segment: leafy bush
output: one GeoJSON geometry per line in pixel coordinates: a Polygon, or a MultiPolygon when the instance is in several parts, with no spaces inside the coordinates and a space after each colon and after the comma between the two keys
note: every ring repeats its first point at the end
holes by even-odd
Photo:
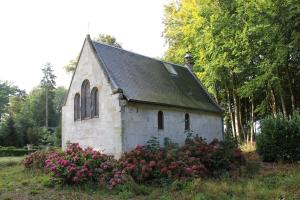
{"type": "Polygon", "coordinates": [[[28,156],[24,159],[23,164],[28,168],[36,168],[40,169],[44,166],[46,171],[63,183],[70,184],[76,184],[92,182],[112,188],[126,183],[128,184],[133,181],[139,183],[143,183],[151,181],[185,180],[189,178],[217,177],[221,175],[225,172],[227,173],[238,171],[239,167],[245,162],[240,150],[230,140],[222,142],[215,140],[208,144],[201,138],[197,136],[194,138],[188,138],[183,146],[179,147],[168,139],[165,140],[165,148],[160,147],[156,138],[152,138],[145,146],[137,145],[135,149],[123,154],[119,160],[115,160],[113,157],[94,150],[91,148],[82,149],[78,144],[71,143],[64,152],[55,151],[49,152],[36,152],[28,156]]]}
{"type": "Polygon", "coordinates": [[[48,156],[51,152],[45,151],[37,151],[33,153],[32,153],[24,158],[22,162],[23,165],[27,168],[34,169],[43,170],[45,166],[45,162],[48,156]]]}
{"type": "Polygon", "coordinates": [[[195,177],[220,176],[224,171],[229,172],[237,169],[244,163],[244,159],[239,149],[230,142],[225,141],[221,142],[217,140],[213,140],[209,145],[200,137],[188,138],[182,147],[177,147],[173,144],[164,148],[153,148],[153,145],[147,145],[145,146],[137,145],[135,149],[126,153],[121,157],[120,162],[124,171],[131,175],[136,182],[144,182],[156,179],[162,179],[162,178],[182,180],[191,177],[195,177]]]}
{"type": "Polygon", "coordinates": [[[41,128],[35,127],[33,128],[28,128],[26,132],[27,132],[27,135],[29,143],[35,145],[39,145],[41,142],[43,136],[44,130],[44,128],[41,128]]]}
{"type": "Polygon", "coordinates": [[[50,154],[45,162],[45,169],[49,172],[55,177],[59,179],[64,183],[71,184],[76,184],[88,182],[97,182],[101,185],[107,185],[112,188],[113,187],[124,182],[125,178],[125,174],[119,170],[119,166],[117,160],[113,159],[113,157],[102,153],[99,151],[95,151],[91,148],[82,149],[77,142],[76,144],[72,143],[74,144],[69,144],[65,152],[59,152],[55,151],[50,154]]]}
{"type": "Polygon", "coordinates": [[[257,151],[261,157],[263,161],[267,161],[271,162],[276,161],[286,161],[291,162],[295,161],[300,160],[300,119],[299,115],[296,115],[291,118],[284,118],[281,114],[276,117],[269,117],[263,120],[261,124],[261,134],[257,136],[257,140],[256,143],[257,147],[257,151]]]}

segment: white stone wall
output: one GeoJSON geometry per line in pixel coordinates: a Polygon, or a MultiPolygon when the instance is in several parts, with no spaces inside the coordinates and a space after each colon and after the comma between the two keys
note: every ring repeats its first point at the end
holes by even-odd
{"type": "Polygon", "coordinates": [[[163,146],[165,136],[169,138],[174,142],[179,144],[183,144],[186,137],[185,130],[185,114],[189,112],[190,118],[191,130],[196,134],[210,141],[215,138],[222,140],[223,139],[222,130],[222,118],[220,114],[188,110],[170,107],[136,103],[129,103],[124,109],[122,113],[123,135],[124,150],[127,151],[133,148],[138,144],[144,144],[153,136],[157,137],[163,146]],[[157,115],[159,110],[163,111],[164,115],[164,130],[158,130],[157,123],[157,115]]]}
{"type": "Polygon", "coordinates": [[[66,105],[62,108],[62,146],[65,148],[67,142],[78,142],[83,147],[91,146],[96,149],[119,156],[122,151],[121,136],[122,132],[121,125],[121,115],[118,97],[118,94],[112,95],[112,90],[110,85],[103,72],[101,67],[100,67],[88,41],[86,41],[75,73],[70,87],[68,96],[66,101],[66,105]],[[99,118],[96,118],[74,121],[74,98],[76,93],[81,93],[81,88],[82,82],[86,79],[90,80],[90,91],[94,87],[98,87],[99,95],[99,118]]]}

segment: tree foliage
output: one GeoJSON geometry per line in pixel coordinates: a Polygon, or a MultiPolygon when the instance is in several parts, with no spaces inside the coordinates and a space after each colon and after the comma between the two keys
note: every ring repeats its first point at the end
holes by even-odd
{"type": "Polygon", "coordinates": [[[6,111],[6,108],[9,102],[10,97],[13,96],[21,96],[26,92],[22,90],[21,90],[16,86],[15,86],[11,83],[7,81],[1,81],[0,79],[0,122],[2,118],[6,111]]]}
{"type": "Polygon", "coordinates": [[[182,64],[185,53],[190,52],[195,58],[195,72],[218,102],[225,110],[225,121],[227,130],[236,136],[248,141],[254,134],[254,122],[270,114],[275,116],[280,112],[286,117],[295,112],[300,102],[297,98],[300,94],[300,22],[300,3],[296,0],[264,0],[260,1],[242,0],[181,0],[172,2],[165,7],[164,30],[163,34],[169,47],[165,55],[166,60],[182,64]]]}
{"type": "MultiPolygon", "coordinates": [[[[48,62],[43,69],[44,75],[40,85],[36,87],[28,94],[8,82],[0,81],[0,98],[1,100],[0,105],[2,117],[0,125],[0,145],[5,146],[22,146],[28,144],[54,143],[56,139],[54,133],[50,134],[49,131],[44,128],[45,124],[46,100],[46,90],[48,94],[48,117],[49,127],[58,127],[60,123],[61,107],[65,98],[67,91],[64,87],[55,88],[55,76],[51,66],[48,62]]],[[[55,134],[59,136],[59,127],[55,134]]]]}

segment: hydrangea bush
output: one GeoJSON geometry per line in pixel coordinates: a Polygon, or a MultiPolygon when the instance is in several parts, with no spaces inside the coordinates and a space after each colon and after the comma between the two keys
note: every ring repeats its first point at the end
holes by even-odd
{"type": "Polygon", "coordinates": [[[38,151],[34,152],[25,157],[22,161],[22,164],[27,168],[34,169],[43,170],[45,165],[45,162],[49,154],[51,154],[51,152],[45,151],[38,151]]]}
{"type": "Polygon", "coordinates": [[[158,142],[154,140],[149,144],[144,146],[138,145],[132,150],[123,154],[119,160],[114,159],[113,156],[107,155],[99,151],[96,151],[91,148],[81,148],[78,143],[69,144],[65,152],[53,151],[47,153],[43,152],[35,152],[24,159],[23,163],[25,167],[36,166],[43,168],[54,177],[66,184],[78,184],[92,182],[112,188],[133,179],[135,181],[139,183],[144,183],[150,181],[157,181],[166,179],[170,180],[182,180],[195,177],[213,177],[220,176],[222,173],[236,171],[245,161],[239,149],[231,143],[215,140],[208,144],[201,138],[196,136],[195,138],[188,138],[183,146],[179,147],[170,142],[166,142],[165,147],[160,147],[158,142]]]}
{"type": "Polygon", "coordinates": [[[45,169],[49,172],[55,177],[61,179],[65,183],[71,184],[72,183],[76,184],[80,183],[91,182],[96,182],[113,187],[124,182],[123,177],[124,173],[120,171],[118,162],[111,156],[104,154],[99,151],[96,151],[91,148],[82,149],[78,143],[74,143],[68,145],[67,149],[63,153],[54,152],[50,154],[45,162],[45,169]]]}
{"type": "Polygon", "coordinates": [[[155,179],[165,178],[172,179],[176,179],[180,180],[192,177],[205,177],[212,176],[214,177],[219,176],[224,172],[229,172],[237,170],[245,161],[241,153],[240,149],[226,142],[221,142],[215,139],[211,143],[207,144],[202,138],[197,136],[192,139],[187,139],[184,145],[180,147],[173,146],[173,147],[166,146],[165,148],[158,148],[154,152],[152,147],[151,150],[146,146],[137,145],[135,149],[124,154],[119,161],[125,171],[133,177],[136,182],[143,182],[155,179]]]}

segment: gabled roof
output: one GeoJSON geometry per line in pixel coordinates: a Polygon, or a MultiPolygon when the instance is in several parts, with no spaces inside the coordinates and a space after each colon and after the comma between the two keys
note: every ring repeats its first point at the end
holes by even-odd
{"type": "Polygon", "coordinates": [[[214,112],[221,113],[222,110],[209,95],[201,83],[189,69],[183,66],[165,62],[131,52],[115,47],[93,41],[90,41],[100,62],[104,68],[106,74],[112,83],[114,88],[118,88],[122,89],[124,95],[128,101],[174,106],[179,107],[214,112]]]}

